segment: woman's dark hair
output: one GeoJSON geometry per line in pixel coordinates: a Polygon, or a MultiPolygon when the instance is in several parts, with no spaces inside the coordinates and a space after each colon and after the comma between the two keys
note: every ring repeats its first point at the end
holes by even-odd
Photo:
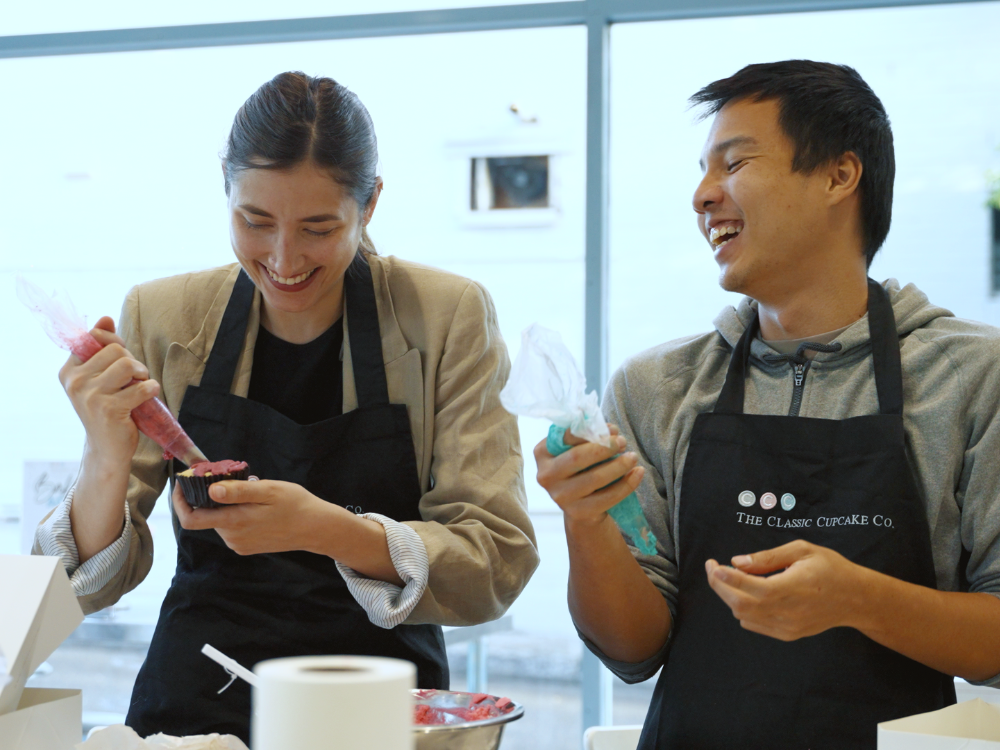
{"type": "Polygon", "coordinates": [[[881,102],[857,71],[847,66],[803,60],[790,60],[746,66],[734,75],[707,85],[690,98],[692,105],[708,105],[705,117],[715,114],[731,101],[753,96],[754,101],[777,100],[779,104],[779,124],[795,145],[792,171],[808,173],[852,151],[862,163],[862,174],[859,185],[860,208],[864,247],[868,267],[885,240],[890,228],[895,167],[892,132],[887,114],[881,102]]]}
{"type": "MultiPolygon", "coordinates": [[[[363,211],[375,196],[378,158],[377,142],[371,117],[357,96],[344,86],[329,78],[308,76],[300,72],[286,72],[276,76],[251,95],[236,114],[223,155],[225,190],[229,194],[231,182],[240,172],[249,169],[288,169],[305,162],[310,162],[327,170],[332,178],[348,190],[363,211]]],[[[374,254],[375,250],[366,230],[362,228],[361,250],[363,254],[374,254]]]]}

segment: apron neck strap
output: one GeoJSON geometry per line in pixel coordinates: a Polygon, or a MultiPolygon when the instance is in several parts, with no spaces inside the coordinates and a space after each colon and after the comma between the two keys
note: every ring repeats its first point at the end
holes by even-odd
{"type": "Polygon", "coordinates": [[[231,394],[238,361],[244,347],[248,317],[254,298],[255,286],[245,271],[241,269],[234,286],[206,364],[200,384],[201,388],[224,394],[231,394]]]}
{"type": "Polygon", "coordinates": [[[389,401],[377,307],[371,269],[360,250],[344,275],[346,302],[350,310],[347,319],[350,351],[352,360],[358,407],[388,405],[389,401]]]}
{"type": "MultiPolygon", "coordinates": [[[[874,371],[879,405],[879,413],[885,415],[901,415],[903,410],[902,372],[898,337],[894,315],[888,295],[881,285],[868,278],[868,319],[874,371]]],[[[744,409],[745,382],[749,364],[751,345],[759,329],[759,315],[755,314],[753,319],[738,342],[731,357],[724,385],[714,409],[714,413],[742,414],[744,409]]]]}
{"type": "Polygon", "coordinates": [[[881,414],[903,415],[903,396],[901,358],[899,340],[894,315],[888,295],[882,286],[873,280],[868,278],[869,294],[868,307],[870,336],[877,393],[881,414]]]}
{"type": "MultiPolygon", "coordinates": [[[[372,273],[368,264],[359,253],[349,267],[344,278],[345,302],[350,305],[350,315],[348,319],[349,341],[359,407],[389,404],[388,392],[372,273]]],[[[244,347],[247,323],[254,296],[255,286],[245,271],[241,270],[234,286],[200,382],[201,388],[224,394],[231,393],[239,359],[244,347]]]]}

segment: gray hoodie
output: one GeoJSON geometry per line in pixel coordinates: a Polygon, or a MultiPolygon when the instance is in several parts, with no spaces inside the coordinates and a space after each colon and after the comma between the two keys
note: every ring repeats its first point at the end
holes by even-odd
{"type": "MultiPolygon", "coordinates": [[[[913,284],[902,288],[892,278],[884,284],[890,296],[900,338],[904,394],[904,420],[908,452],[927,511],[938,589],[960,590],[959,566],[963,545],[969,556],[966,571],[970,592],[1000,593],[1000,328],[956,318],[949,311],[931,304],[913,284]]],[[[618,425],[647,472],[637,493],[659,544],[658,556],[645,556],[632,549],[643,570],[665,597],[672,613],[676,615],[679,495],[690,433],[697,415],[712,410],[722,387],[733,347],[753,317],[757,304],[746,297],[736,309],[727,306],[715,321],[716,331],[662,344],[630,358],[613,376],[605,393],[604,411],[608,420],[618,425]]],[[[840,420],[878,412],[867,316],[836,337],[841,351],[816,354],[805,378],[799,416],[840,420]]],[[[747,414],[787,415],[793,402],[793,365],[767,362],[763,356],[777,353],[758,338],[752,344],[744,407],[747,414]]],[[[643,664],[616,663],[588,644],[626,683],[647,679],[663,664],[667,648],[643,664]]],[[[1000,687],[1000,675],[980,683],[1000,687]]]]}

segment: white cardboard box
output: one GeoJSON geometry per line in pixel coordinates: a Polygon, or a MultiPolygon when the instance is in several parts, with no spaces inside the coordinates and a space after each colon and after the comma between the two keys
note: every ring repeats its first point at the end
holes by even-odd
{"type": "Polygon", "coordinates": [[[877,735],[877,750],[1000,750],[1000,707],[975,699],[939,710],[878,724],[877,735]]]}
{"type": "Polygon", "coordinates": [[[0,689],[0,748],[7,750],[67,750],[81,738],[81,698],[80,691],[25,689],[26,681],[84,619],[59,557],[0,555],[0,650],[4,655],[11,681],[0,689]]]}
{"type": "Polygon", "coordinates": [[[82,698],[80,690],[26,688],[22,693],[18,709],[10,714],[0,715],[0,748],[16,750],[70,750],[82,740],[82,698]]]}

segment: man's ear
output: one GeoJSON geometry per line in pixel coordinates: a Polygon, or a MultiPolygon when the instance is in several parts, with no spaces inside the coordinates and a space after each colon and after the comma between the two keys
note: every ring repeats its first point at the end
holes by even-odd
{"type": "Polygon", "coordinates": [[[849,197],[857,193],[863,169],[862,162],[855,153],[848,151],[830,164],[828,171],[828,185],[827,190],[832,205],[838,204],[849,197]]]}

